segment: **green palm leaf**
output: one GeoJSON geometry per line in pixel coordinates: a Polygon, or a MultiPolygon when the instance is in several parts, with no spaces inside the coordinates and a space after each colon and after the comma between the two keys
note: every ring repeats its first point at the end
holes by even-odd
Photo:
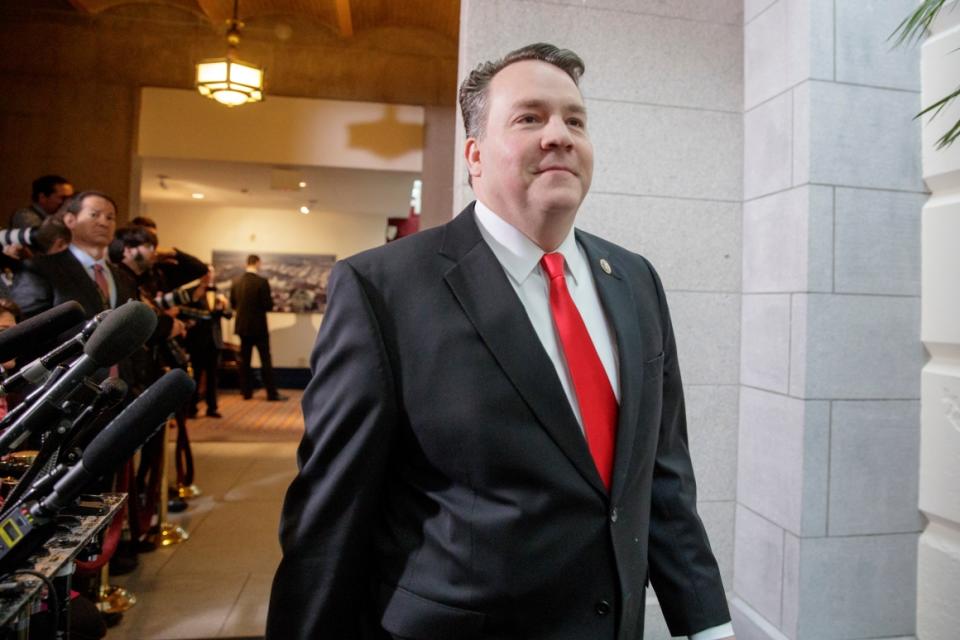
{"type": "MultiPolygon", "coordinates": [[[[894,46],[899,46],[905,44],[914,45],[921,40],[948,0],[923,0],[918,5],[916,9],[900,23],[888,39],[894,39],[894,46]]],[[[917,114],[917,118],[929,113],[931,114],[931,120],[936,117],[954,100],[960,97],[960,86],[955,91],[925,108],[917,114]]],[[[953,143],[960,135],[960,119],[937,141],[936,149],[942,149],[953,143]]],[[[951,10],[956,8],[960,2],[952,2],[951,10]]]]}

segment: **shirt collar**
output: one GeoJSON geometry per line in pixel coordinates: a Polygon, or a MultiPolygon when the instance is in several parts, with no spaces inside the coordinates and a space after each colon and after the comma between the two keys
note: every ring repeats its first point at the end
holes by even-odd
{"type": "MultiPolygon", "coordinates": [[[[510,277],[518,284],[522,284],[538,266],[541,259],[545,252],[519,230],[498,215],[477,199],[475,206],[475,216],[482,236],[510,277]]],[[[572,228],[555,252],[564,255],[567,274],[573,278],[575,284],[581,282],[586,264],[575,239],[574,229],[572,228]]]]}
{"type": "Polygon", "coordinates": [[[72,242],[69,246],[69,250],[85,269],[91,269],[95,264],[99,264],[103,267],[105,271],[109,270],[105,258],[97,260],[74,244],[72,242]]]}

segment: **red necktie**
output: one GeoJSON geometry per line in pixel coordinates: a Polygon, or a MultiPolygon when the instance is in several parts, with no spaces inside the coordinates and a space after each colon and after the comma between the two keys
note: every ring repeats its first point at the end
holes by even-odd
{"type": "Polygon", "coordinates": [[[611,482],[618,410],[618,404],[608,377],[580,314],[569,293],[565,279],[563,254],[551,253],[543,256],[540,264],[549,277],[550,291],[550,307],[573,383],[589,448],[601,477],[608,490],[611,482]]]}
{"type": "Polygon", "coordinates": [[[110,298],[109,285],[104,274],[103,265],[99,263],[93,263],[94,279],[101,293],[101,295],[106,307],[110,308],[110,298]]]}

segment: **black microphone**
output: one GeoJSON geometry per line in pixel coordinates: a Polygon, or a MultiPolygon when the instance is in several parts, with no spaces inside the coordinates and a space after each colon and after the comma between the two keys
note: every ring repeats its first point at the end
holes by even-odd
{"type": "Polygon", "coordinates": [[[0,333],[0,362],[5,362],[21,355],[26,349],[37,343],[51,339],[72,328],[83,321],[85,317],[83,308],[77,301],[68,301],[34,316],[0,333]]]}
{"type": "MultiPolygon", "coordinates": [[[[21,477],[5,499],[6,504],[15,504],[22,500],[29,501],[32,496],[46,494],[67,468],[79,459],[82,447],[95,435],[114,414],[111,410],[125,398],[128,390],[127,384],[118,378],[111,377],[104,380],[99,386],[93,399],[85,404],[68,429],[51,433],[51,437],[45,439],[33,463],[21,477]],[[52,471],[37,479],[37,477],[51,461],[60,463],[52,471]]],[[[0,513],[6,514],[8,510],[4,509],[0,513]]],[[[76,397],[72,396],[70,402],[74,401],[76,397]]]]}
{"type": "Polygon", "coordinates": [[[131,354],[148,340],[158,323],[155,313],[142,302],[130,301],[109,313],[95,330],[84,346],[84,353],[62,375],[55,379],[48,389],[0,435],[0,455],[13,450],[35,429],[49,428],[51,410],[58,411],[60,405],[88,375],[100,368],[111,366],[131,354]]]}
{"type": "MultiPolygon", "coordinates": [[[[55,479],[53,486],[39,501],[20,502],[11,507],[0,521],[0,572],[14,568],[34,549],[52,534],[52,523],[58,512],[72,503],[91,482],[112,472],[131,456],[165,421],[167,417],[191,396],[195,386],[193,380],[182,370],[176,369],[168,372],[128,406],[99,434],[91,441],[79,462],[67,470],[61,467],[39,481],[48,485],[51,477],[55,479]]],[[[31,487],[30,494],[38,497],[42,494],[31,487]]]]}
{"type": "Polygon", "coordinates": [[[28,385],[39,385],[47,380],[55,367],[72,359],[82,353],[84,345],[101,322],[110,312],[104,311],[88,321],[76,335],[58,346],[46,354],[21,367],[19,371],[14,375],[0,383],[0,392],[5,393],[15,392],[28,385]]]}
{"type": "Polygon", "coordinates": [[[193,393],[195,384],[187,373],[178,368],[166,373],[128,406],[95,437],[86,448],[80,461],[56,482],[51,492],[30,508],[31,515],[41,521],[50,519],[60,510],[69,505],[91,482],[112,472],[132,455],[193,393]]]}

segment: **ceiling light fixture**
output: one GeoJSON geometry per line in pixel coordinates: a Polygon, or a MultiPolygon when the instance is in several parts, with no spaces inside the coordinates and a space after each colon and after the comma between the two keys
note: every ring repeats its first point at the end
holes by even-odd
{"type": "Polygon", "coordinates": [[[305,188],[307,185],[308,184],[304,181],[300,181],[297,185],[301,188],[305,188]]]}
{"type": "Polygon", "coordinates": [[[198,192],[194,192],[196,193],[192,193],[192,198],[195,199],[200,200],[205,198],[205,194],[198,192]]]}
{"type": "Polygon", "coordinates": [[[234,0],[233,17],[227,21],[228,26],[227,37],[228,49],[225,57],[205,60],[196,65],[196,85],[200,94],[215,100],[227,106],[231,107],[263,100],[263,89],[264,71],[259,66],[237,60],[236,53],[240,38],[240,30],[244,24],[238,20],[238,0],[234,0]]]}
{"type": "Polygon", "coordinates": [[[310,209],[308,206],[304,205],[305,206],[301,206],[299,210],[301,214],[302,214],[306,215],[310,213],[310,209]]]}

